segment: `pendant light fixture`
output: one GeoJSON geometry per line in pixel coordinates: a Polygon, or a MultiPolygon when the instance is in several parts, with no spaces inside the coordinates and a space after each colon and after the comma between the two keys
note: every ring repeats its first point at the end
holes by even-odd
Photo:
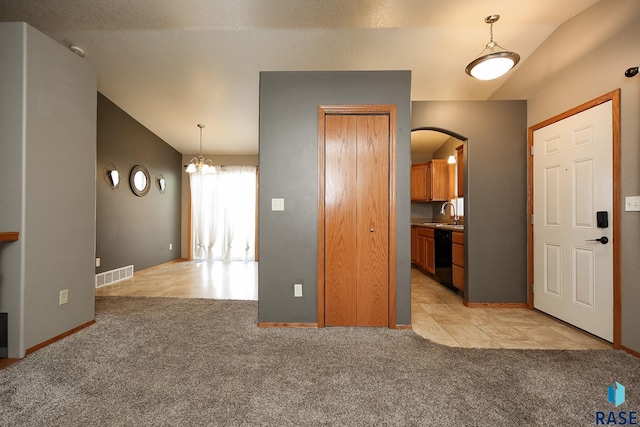
{"type": "Polygon", "coordinates": [[[519,61],[520,57],[517,53],[506,50],[493,40],[493,25],[500,17],[500,15],[491,15],[485,18],[485,22],[490,24],[490,40],[485,47],[478,58],[474,60],[466,67],[465,72],[469,75],[480,80],[491,80],[499,77],[503,75],[516,65],[519,61]]]}
{"type": "Polygon", "coordinates": [[[200,128],[200,155],[191,159],[190,163],[187,167],[185,171],[190,174],[193,173],[204,173],[202,174],[211,173],[216,173],[216,171],[211,160],[205,159],[202,153],[202,131],[205,126],[201,124],[196,125],[200,128]]]}
{"type": "Polygon", "coordinates": [[[447,161],[448,164],[456,164],[457,162],[456,158],[454,154],[453,142],[453,138],[451,136],[449,139],[451,142],[451,149],[450,154],[447,161]]]}

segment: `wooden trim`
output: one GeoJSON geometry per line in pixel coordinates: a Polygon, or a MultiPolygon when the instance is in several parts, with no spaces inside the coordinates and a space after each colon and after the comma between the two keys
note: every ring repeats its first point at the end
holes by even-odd
{"type": "Polygon", "coordinates": [[[324,239],[325,235],[325,137],[325,112],[320,105],[318,108],[318,201],[318,222],[317,226],[318,232],[318,260],[317,299],[318,303],[317,310],[317,326],[322,329],[325,325],[325,243],[324,239]]]}
{"type": "Polygon", "coordinates": [[[324,200],[325,188],[324,184],[325,176],[324,168],[325,160],[325,116],[331,114],[377,114],[389,116],[389,232],[388,240],[389,248],[389,293],[388,328],[396,328],[397,280],[397,203],[396,186],[397,122],[397,106],[392,104],[385,105],[318,105],[318,246],[318,320],[317,324],[319,328],[325,327],[325,307],[324,288],[325,278],[324,239],[325,229],[324,225],[325,211],[324,200]]]}
{"type": "Polygon", "coordinates": [[[612,117],[613,185],[613,228],[612,232],[613,236],[613,349],[621,349],[621,227],[621,212],[620,208],[621,198],[620,187],[621,173],[620,122],[620,88],[612,91],[551,118],[532,126],[528,130],[528,183],[527,187],[528,201],[528,217],[527,221],[528,247],[528,280],[529,308],[533,308],[534,302],[533,285],[534,281],[533,266],[534,259],[533,254],[533,226],[530,219],[533,214],[533,158],[530,154],[533,143],[533,135],[534,131],[606,102],[612,101],[612,117]]]}
{"type": "Polygon", "coordinates": [[[640,358],[640,352],[637,351],[624,346],[621,346],[621,349],[636,357],[640,358]]]}
{"type": "Polygon", "coordinates": [[[23,359],[17,358],[0,358],[0,370],[4,369],[13,364],[18,362],[23,359]]]}
{"type": "Polygon", "coordinates": [[[396,323],[397,317],[396,309],[397,307],[397,229],[397,194],[396,190],[397,162],[397,107],[394,105],[389,105],[384,107],[388,112],[390,121],[389,126],[389,226],[389,267],[389,316],[388,321],[389,328],[393,329],[397,327],[396,323]]]}
{"type": "Polygon", "coordinates": [[[619,349],[622,347],[621,338],[621,288],[622,283],[621,268],[621,193],[621,130],[620,107],[621,101],[620,97],[621,91],[618,89],[611,93],[613,120],[612,128],[613,134],[612,148],[613,152],[613,230],[613,315],[613,345],[614,349],[619,349]]]}
{"type": "Polygon", "coordinates": [[[318,328],[318,323],[306,323],[284,322],[258,322],[257,325],[260,328],[318,328]]]}
{"type": "Polygon", "coordinates": [[[188,259],[182,258],[177,258],[179,259],[172,260],[155,266],[149,267],[145,269],[139,270],[134,272],[134,276],[154,270],[168,266],[177,263],[184,262],[188,261],[188,259]]]}
{"type": "Polygon", "coordinates": [[[19,238],[19,232],[0,232],[0,242],[4,242],[17,241],[19,238]]]}
{"type": "Polygon", "coordinates": [[[527,224],[527,243],[528,265],[527,269],[528,303],[528,309],[534,309],[534,295],[533,290],[534,276],[533,253],[534,249],[533,226],[531,219],[533,216],[534,198],[533,187],[533,157],[532,153],[533,145],[533,139],[534,129],[529,126],[527,137],[527,216],[526,220],[527,224]]]}
{"type": "Polygon", "coordinates": [[[410,324],[396,324],[395,327],[395,329],[406,330],[412,330],[412,325],[410,324]]]}
{"type": "Polygon", "coordinates": [[[529,308],[527,303],[491,303],[473,302],[463,301],[464,305],[470,308],[529,308]]]}
{"type": "Polygon", "coordinates": [[[96,323],[95,319],[90,321],[76,327],[68,331],[54,337],[41,343],[27,349],[24,355],[28,355],[47,346],[79,331],[96,323]]]}

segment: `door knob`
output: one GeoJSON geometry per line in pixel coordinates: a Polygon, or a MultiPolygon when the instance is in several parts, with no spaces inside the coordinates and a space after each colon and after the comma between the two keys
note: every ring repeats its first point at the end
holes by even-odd
{"type": "Polygon", "coordinates": [[[602,244],[607,244],[609,240],[606,236],[603,236],[603,237],[595,239],[589,239],[585,241],[597,241],[601,243],[602,244]]]}

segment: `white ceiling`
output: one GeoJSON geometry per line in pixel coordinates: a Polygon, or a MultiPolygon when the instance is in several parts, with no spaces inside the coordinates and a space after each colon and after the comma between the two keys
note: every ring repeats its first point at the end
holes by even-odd
{"type": "Polygon", "coordinates": [[[0,21],[25,21],[64,45],[78,45],[86,51],[85,59],[95,66],[98,76],[98,90],[181,153],[197,153],[199,144],[198,122],[206,125],[203,135],[204,152],[214,154],[254,154],[258,152],[259,71],[358,70],[412,70],[412,100],[486,100],[508,77],[486,82],[474,80],[464,73],[464,67],[480,53],[489,39],[489,27],[483,19],[490,14],[501,14],[501,20],[494,25],[494,39],[505,48],[518,52],[524,60],[561,24],[598,0],[221,0],[0,0],[0,21]]]}

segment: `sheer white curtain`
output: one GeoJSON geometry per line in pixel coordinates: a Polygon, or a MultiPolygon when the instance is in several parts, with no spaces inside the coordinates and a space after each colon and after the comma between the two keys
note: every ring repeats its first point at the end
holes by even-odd
{"type": "Polygon", "coordinates": [[[192,228],[194,247],[193,259],[220,260],[253,260],[255,251],[256,175],[256,166],[216,166],[216,174],[204,174],[194,173],[190,175],[192,214],[192,228]]]}

